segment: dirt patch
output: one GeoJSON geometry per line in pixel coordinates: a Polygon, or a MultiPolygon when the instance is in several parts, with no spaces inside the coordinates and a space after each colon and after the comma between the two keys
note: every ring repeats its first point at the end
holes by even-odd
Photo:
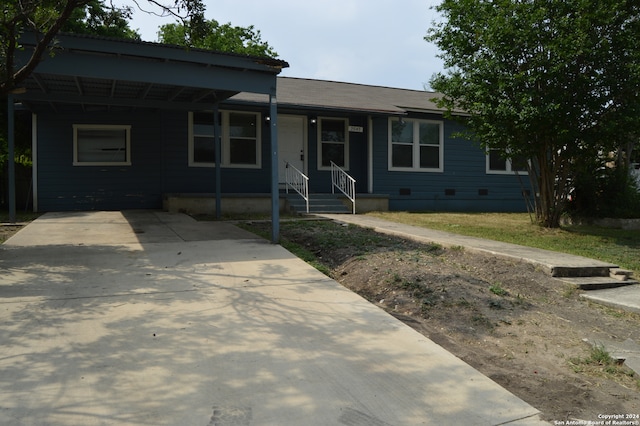
{"type": "MultiPolygon", "coordinates": [[[[594,422],[602,420],[599,415],[640,414],[640,382],[637,375],[623,366],[611,368],[597,362],[586,363],[592,349],[583,339],[624,341],[629,338],[640,342],[640,315],[623,312],[590,303],[579,297],[579,291],[551,277],[531,264],[468,251],[463,248],[444,249],[436,245],[427,245],[379,234],[371,230],[327,222],[294,222],[280,224],[283,244],[291,242],[303,247],[329,274],[340,283],[404,322],[474,367],[522,399],[540,410],[545,420],[559,422],[575,419],[594,422]]],[[[267,224],[251,224],[254,229],[268,230],[267,224]]]]}
{"type": "Polygon", "coordinates": [[[4,242],[13,235],[20,230],[24,226],[20,225],[8,225],[0,224],[0,244],[4,242]]]}

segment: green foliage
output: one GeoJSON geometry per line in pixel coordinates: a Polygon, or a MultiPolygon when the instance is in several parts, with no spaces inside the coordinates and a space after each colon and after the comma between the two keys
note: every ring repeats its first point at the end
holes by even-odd
{"type": "Polygon", "coordinates": [[[609,155],[596,154],[583,159],[576,167],[573,184],[573,190],[569,207],[569,214],[574,217],[583,218],[600,218],[604,217],[625,218],[640,218],[640,189],[629,172],[628,167],[609,155]]]}
{"type": "Polygon", "coordinates": [[[620,146],[639,137],[637,119],[640,108],[640,37],[640,4],[633,0],[562,0],[532,1],[445,0],[436,8],[445,19],[430,30],[426,38],[440,48],[448,72],[435,74],[430,86],[443,94],[438,104],[452,111],[463,110],[471,115],[465,119],[471,137],[480,142],[483,147],[499,150],[505,156],[523,157],[531,160],[530,178],[536,194],[536,213],[540,222],[549,227],[557,227],[568,197],[575,164],[592,153],[614,151],[620,146]]]}
{"type": "Polygon", "coordinates": [[[162,25],[158,33],[160,43],[165,43],[231,53],[273,58],[279,56],[267,42],[262,41],[260,30],[255,30],[254,26],[244,27],[233,26],[229,23],[220,25],[216,20],[208,20],[203,23],[205,30],[200,36],[194,34],[190,25],[177,23],[162,25]]]}
{"type": "Polygon", "coordinates": [[[67,22],[62,26],[61,31],[79,34],[87,34],[101,36],[140,40],[140,35],[129,27],[129,23],[132,13],[132,8],[127,6],[118,8],[113,5],[107,6],[103,0],[91,0],[86,5],[76,8],[67,22]]]}
{"type": "MultiPolygon", "coordinates": [[[[603,345],[598,344],[593,346],[588,356],[583,358],[577,357],[573,357],[568,360],[570,368],[577,373],[588,373],[594,375],[602,375],[616,377],[634,377],[634,372],[624,367],[622,363],[612,357],[603,345]]],[[[635,384],[640,386],[640,381],[635,384]]]]}
{"type": "Polygon", "coordinates": [[[502,287],[500,283],[495,283],[489,287],[489,291],[494,294],[498,296],[507,296],[508,294],[507,290],[506,290],[502,287]]]}

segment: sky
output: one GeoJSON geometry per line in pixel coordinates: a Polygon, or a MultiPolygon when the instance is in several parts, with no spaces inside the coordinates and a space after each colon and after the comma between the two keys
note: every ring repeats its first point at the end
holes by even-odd
{"type": "MultiPolygon", "coordinates": [[[[263,41],[268,43],[279,54],[278,58],[287,61],[291,67],[283,69],[281,76],[328,80],[418,90],[429,89],[428,83],[433,74],[442,71],[442,61],[436,57],[438,49],[423,39],[438,14],[429,7],[439,4],[438,0],[205,0],[206,8],[205,18],[242,27],[253,25],[255,30],[259,30],[263,41]]],[[[158,26],[173,22],[172,18],[160,18],[136,10],[130,26],[138,30],[144,41],[157,41],[158,26]]]]}

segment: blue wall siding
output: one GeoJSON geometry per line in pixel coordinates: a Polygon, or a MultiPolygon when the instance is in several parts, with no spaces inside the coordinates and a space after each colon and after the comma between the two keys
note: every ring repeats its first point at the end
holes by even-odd
{"type": "MultiPolygon", "coordinates": [[[[73,210],[110,210],[140,208],[161,208],[164,193],[215,193],[215,167],[188,167],[188,113],[180,111],[136,111],[131,113],[39,114],[38,119],[38,203],[40,211],[73,210]],[[112,124],[131,125],[132,166],[73,166],[73,124],[112,124]]],[[[404,172],[388,170],[388,117],[373,117],[373,128],[369,129],[366,115],[347,115],[349,125],[362,127],[364,131],[349,133],[349,173],[357,180],[357,193],[366,193],[368,188],[368,138],[371,131],[373,139],[373,193],[389,195],[389,205],[391,210],[433,211],[526,211],[526,206],[522,196],[522,182],[528,190],[528,178],[524,176],[486,174],[486,155],[476,143],[452,136],[462,128],[455,122],[444,120],[444,172],[404,172]],[[446,190],[455,190],[455,195],[447,195],[446,190]],[[487,195],[480,195],[479,190],[484,190],[487,195]]],[[[262,123],[262,169],[222,167],[222,193],[269,193],[271,189],[271,146],[269,126],[262,123]]],[[[318,128],[309,124],[307,155],[311,192],[331,193],[330,171],[317,170],[318,148],[318,128]]],[[[442,120],[438,115],[415,115],[415,118],[442,120]]],[[[261,109],[263,117],[269,112],[261,109]]],[[[340,115],[319,114],[327,117],[340,115]]]]}
{"type": "MultiPolygon", "coordinates": [[[[180,111],[137,111],[133,113],[121,114],[111,112],[96,114],[39,114],[38,119],[38,207],[40,211],[89,210],[106,210],[162,208],[162,193],[215,193],[215,167],[188,167],[188,113],[180,111]],[[108,124],[131,125],[131,166],[73,166],[73,124],[108,124]]],[[[222,193],[270,193],[270,141],[268,127],[263,130],[261,169],[221,168],[222,193]]]]}
{"type": "MultiPolygon", "coordinates": [[[[166,112],[163,122],[163,131],[164,143],[163,156],[164,160],[163,167],[163,193],[215,193],[216,173],[215,167],[188,167],[188,112],[166,112]]],[[[262,145],[261,149],[262,169],[257,169],[222,167],[221,172],[221,187],[222,193],[270,193],[270,149],[269,126],[262,126],[262,145]]]]}
{"type": "Polygon", "coordinates": [[[526,211],[526,205],[522,195],[521,181],[528,186],[528,178],[524,175],[520,181],[516,175],[495,175],[486,173],[486,157],[479,145],[453,135],[462,129],[458,123],[435,116],[423,115],[414,117],[444,121],[444,163],[443,172],[409,172],[388,170],[388,119],[384,117],[374,119],[373,129],[374,135],[374,193],[389,194],[389,206],[391,210],[430,211],[526,211]],[[480,195],[481,189],[487,195],[480,195]],[[454,195],[446,194],[452,191],[454,195]]]}
{"type": "Polygon", "coordinates": [[[160,149],[154,148],[162,138],[156,124],[159,120],[158,114],[151,112],[138,112],[134,115],[113,113],[105,114],[42,114],[38,116],[38,206],[40,211],[81,210],[115,210],[123,208],[157,208],[161,203],[161,164],[160,149]],[[132,166],[73,166],[73,124],[108,124],[131,125],[131,154],[132,166]]]}

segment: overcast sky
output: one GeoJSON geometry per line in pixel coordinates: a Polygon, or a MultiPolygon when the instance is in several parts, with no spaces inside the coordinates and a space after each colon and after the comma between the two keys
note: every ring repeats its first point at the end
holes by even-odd
{"type": "MultiPolygon", "coordinates": [[[[262,40],[268,42],[279,55],[279,59],[287,61],[291,66],[280,74],[286,76],[337,81],[421,90],[425,88],[434,73],[442,70],[442,61],[436,57],[437,48],[424,40],[427,30],[438,15],[429,7],[439,4],[439,0],[205,0],[207,19],[214,19],[221,23],[229,22],[235,26],[247,27],[251,25],[261,32],[262,40]]],[[[145,41],[157,41],[157,30],[160,25],[172,22],[171,18],[157,18],[136,11],[131,27],[137,28],[145,41]]]]}

